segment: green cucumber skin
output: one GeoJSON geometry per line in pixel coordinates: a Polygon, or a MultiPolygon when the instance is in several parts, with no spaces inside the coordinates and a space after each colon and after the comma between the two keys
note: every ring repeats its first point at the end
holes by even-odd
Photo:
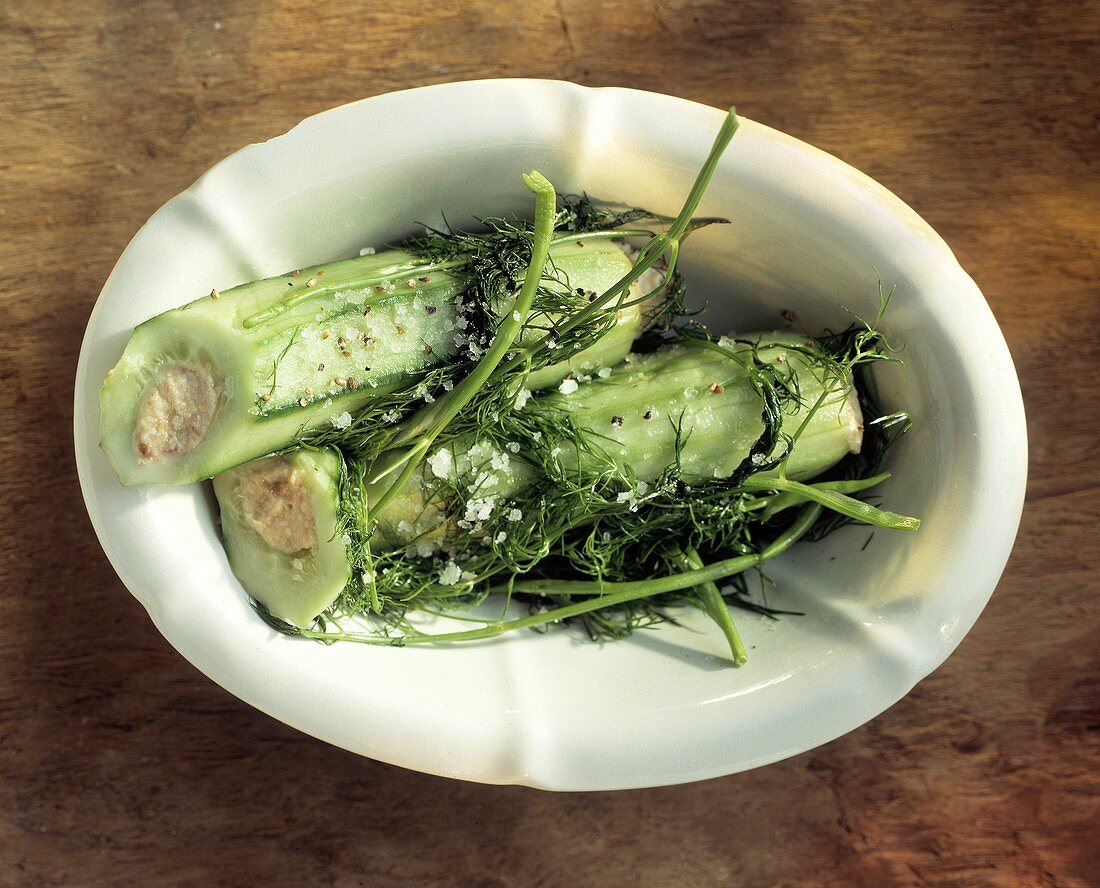
{"type": "Polygon", "coordinates": [[[343,543],[333,532],[338,523],[340,458],[331,451],[298,451],[283,457],[302,473],[313,504],[318,543],[314,549],[288,555],[270,548],[242,518],[236,496],[236,486],[241,472],[232,469],[214,478],[214,488],[219,503],[223,538],[230,567],[248,593],[275,615],[296,625],[307,626],[335,600],[350,579],[350,566],[343,543]]]}
{"type": "MultiPolygon", "coordinates": [[[[684,441],[680,456],[683,478],[689,482],[729,476],[739,465],[763,430],[761,398],[752,389],[743,368],[719,352],[693,345],[669,347],[616,367],[609,378],[584,385],[571,395],[551,395],[556,403],[578,426],[603,439],[602,446],[621,468],[629,468],[639,480],[653,481],[674,461],[676,435],[675,424],[679,424],[684,441]]],[[[785,467],[787,476],[797,480],[814,476],[835,464],[849,452],[849,428],[841,413],[849,390],[832,393],[810,419],[785,467]]],[[[806,357],[787,347],[806,343],[804,339],[782,334],[753,334],[745,338],[761,344],[760,357],[769,364],[784,364],[797,372],[804,407],[783,416],[783,432],[794,434],[824,389],[819,374],[807,371],[806,357]]],[[[565,464],[587,468],[584,455],[562,454],[565,464]]],[[[748,346],[738,346],[736,350],[748,355],[748,346]]]]}
{"type": "MultiPolygon", "coordinates": [[[[393,251],[337,262],[247,284],[197,300],[146,321],[136,329],[118,363],[107,376],[100,393],[101,445],[123,485],[192,483],[288,445],[300,431],[323,424],[345,411],[350,413],[419,372],[454,357],[462,344],[457,302],[468,282],[442,269],[411,269],[407,253],[393,251]],[[198,364],[219,379],[221,396],[210,430],[194,451],[157,462],[140,464],[132,441],[137,415],[147,388],[159,368],[172,361],[198,364]]],[[[572,244],[554,248],[553,259],[575,285],[605,290],[630,269],[630,260],[614,244],[593,242],[582,249],[572,244]]],[[[611,352],[602,355],[599,342],[586,359],[604,364],[616,361],[623,343],[613,340],[611,352]]]]}
{"type": "MultiPolygon", "coordinates": [[[[731,476],[763,431],[761,399],[748,383],[744,369],[723,354],[696,345],[671,346],[615,367],[609,377],[588,382],[569,395],[546,395],[624,471],[629,470],[638,481],[653,482],[676,460],[676,422],[682,434],[681,468],[685,481],[696,482],[731,476]]],[[[849,388],[829,395],[809,420],[784,468],[786,476],[797,481],[811,478],[836,464],[850,451],[851,431],[843,411],[849,388]]],[[[794,435],[824,389],[819,374],[807,371],[806,357],[787,347],[806,343],[804,339],[783,334],[753,334],[745,338],[759,343],[762,360],[783,363],[797,371],[804,407],[784,415],[782,431],[794,435]]],[[[432,477],[424,467],[404,487],[378,518],[376,537],[385,547],[398,547],[409,542],[399,529],[403,521],[414,525],[439,511],[424,495],[432,477]]],[[[481,496],[495,494],[508,499],[537,481],[537,471],[524,460],[511,456],[506,471],[493,473],[477,493],[481,496]]],[[[472,442],[456,442],[450,447],[456,477],[472,478],[488,470],[491,457],[474,458],[472,442]]],[[[558,459],[567,471],[600,470],[590,455],[563,443],[558,459]]],[[[737,350],[748,355],[748,346],[738,346],[737,350]]]]}

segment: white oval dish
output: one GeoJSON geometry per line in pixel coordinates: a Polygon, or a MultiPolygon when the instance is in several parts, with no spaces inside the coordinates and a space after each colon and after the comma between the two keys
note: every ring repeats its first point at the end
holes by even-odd
{"type": "Polygon", "coordinates": [[[710,298],[710,325],[748,330],[780,326],[780,309],[792,309],[807,330],[847,324],[846,309],[873,318],[878,301],[878,276],[897,290],[883,326],[906,362],[880,375],[883,396],[912,410],[917,425],[889,461],[896,476],[879,490],[886,506],[925,520],[917,535],[878,531],[864,552],[868,528],[846,528],[818,544],[798,546],[772,566],[772,602],[807,613],[775,623],[735,610],[751,659],[741,670],[728,667],[720,634],[699,614],[609,645],[592,644],[567,631],[517,634],[489,642],[437,648],[328,647],[275,635],[254,613],[224,560],[208,486],[123,489],[98,447],[98,387],[137,323],[208,291],[357,252],[409,232],[412,223],[530,210],[520,173],[536,167],[559,188],[675,213],[723,120],[721,111],[679,99],[626,89],[589,89],[558,81],[498,80],[432,86],[368,99],[312,116],[283,136],[237,151],[154,214],[120,257],[90,317],[77,371],[74,422],[78,470],[90,518],[112,565],[170,643],[205,674],[243,700],[294,727],[360,754],[420,771],[489,783],[518,783],[558,790],[600,790],[673,784],[737,772],[797,754],[852,730],[893,704],[944,660],[971,627],[1000,578],[1018,526],[1026,478],[1026,435],[1020,390],[1007,348],[987,303],[940,238],[904,203],[851,167],[788,136],[744,119],[698,212],[733,220],[694,235],[682,258],[691,289],[710,298]]]}

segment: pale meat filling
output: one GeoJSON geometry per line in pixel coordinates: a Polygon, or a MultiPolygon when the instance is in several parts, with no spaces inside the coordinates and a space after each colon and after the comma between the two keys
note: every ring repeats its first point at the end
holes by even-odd
{"type": "Polygon", "coordinates": [[[155,463],[191,452],[202,442],[212,424],[218,401],[218,392],[212,375],[207,371],[191,366],[171,364],[162,368],[152,382],[138,410],[134,436],[134,444],[141,464],[155,463]]]}
{"type": "Polygon", "coordinates": [[[317,541],[313,508],[302,471],[283,458],[274,458],[259,462],[243,472],[237,488],[237,494],[244,521],[270,546],[286,555],[316,547],[317,541]]]}

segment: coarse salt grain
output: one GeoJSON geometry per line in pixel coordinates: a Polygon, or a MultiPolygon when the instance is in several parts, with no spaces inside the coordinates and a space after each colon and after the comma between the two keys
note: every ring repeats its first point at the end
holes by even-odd
{"type": "Polygon", "coordinates": [[[451,451],[443,448],[435,452],[427,461],[431,470],[436,477],[443,479],[450,477],[453,471],[453,459],[451,451]]]}

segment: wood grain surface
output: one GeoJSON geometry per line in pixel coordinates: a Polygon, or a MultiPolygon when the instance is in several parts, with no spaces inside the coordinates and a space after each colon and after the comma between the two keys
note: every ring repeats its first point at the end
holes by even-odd
{"type": "Polygon", "coordinates": [[[0,885],[35,885],[725,886],[817,885],[1080,886],[1100,884],[1100,673],[1097,611],[1100,498],[1097,115],[1100,7],[1085,2],[721,2],[717,0],[400,3],[289,0],[236,2],[7,0],[0,7],[0,594],[0,885]],[[413,85],[494,76],[534,76],[651,89],[741,111],[842,157],[904,198],[944,236],[984,291],[1005,332],[1024,387],[1032,452],[1028,500],[1014,556],[986,612],[954,656],[904,700],[868,725],[824,747],[762,770],[687,786],[621,793],[564,795],[450,782],[363,760],[298,733],[239,702],[200,675],[167,645],[106,563],[82,507],[70,444],[72,381],[80,339],[96,296],[120,251],[149,214],[226,153],[285,131],[303,117],[349,100],[413,85]]]}

